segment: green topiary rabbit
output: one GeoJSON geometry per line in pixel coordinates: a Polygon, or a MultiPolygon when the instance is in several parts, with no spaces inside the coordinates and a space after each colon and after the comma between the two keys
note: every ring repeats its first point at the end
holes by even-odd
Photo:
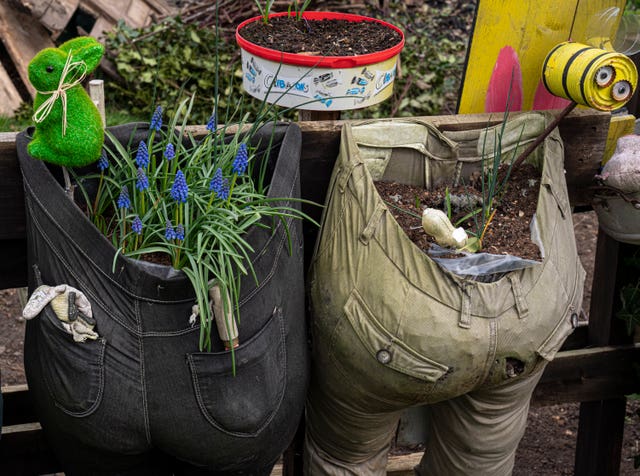
{"type": "Polygon", "coordinates": [[[34,101],[34,119],[36,126],[32,141],[27,145],[30,156],[62,166],[77,167],[92,163],[100,157],[104,138],[103,123],[97,108],[81,85],[81,81],[98,66],[104,52],[104,47],[96,39],[84,36],[72,39],[55,48],[47,48],[39,52],[31,61],[28,68],[29,80],[38,92],[34,101]]]}

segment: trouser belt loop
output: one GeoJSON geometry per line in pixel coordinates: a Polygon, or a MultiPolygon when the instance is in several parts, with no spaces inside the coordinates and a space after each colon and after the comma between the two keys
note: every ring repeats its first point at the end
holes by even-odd
{"type": "Polygon", "coordinates": [[[462,169],[463,162],[459,161],[457,163],[456,161],[455,169],[453,185],[455,186],[459,185],[462,169]]]}
{"type": "Polygon", "coordinates": [[[341,169],[340,174],[338,178],[338,187],[341,193],[344,193],[348,181],[355,167],[361,164],[360,162],[351,162],[342,166],[341,169]]]}
{"type": "Polygon", "coordinates": [[[522,292],[522,288],[520,280],[518,274],[514,273],[509,273],[508,278],[511,283],[512,290],[514,297],[516,309],[518,313],[520,319],[525,319],[528,315],[529,312],[527,304],[522,292]]]}
{"type": "Polygon", "coordinates": [[[382,202],[378,202],[374,211],[371,215],[367,224],[360,235],[360,240],[364,245],[368,245],[369,242],[375,231],[381,217],[383,213],[387,210],[386,206],[382,202]]]}
{"type": "Polygon", "coordinates": [[[463,282],[460,287],[462,296],[461,304],[459,321],[458,323],[459,327],[467,329],[471,328],[471,291],[475,284],[468,282],[463,282]]]}

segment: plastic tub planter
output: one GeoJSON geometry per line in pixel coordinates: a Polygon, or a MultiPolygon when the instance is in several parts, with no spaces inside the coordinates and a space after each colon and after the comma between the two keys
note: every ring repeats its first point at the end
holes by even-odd
{"type": "MultiPolygon", "coordinates": [[[[260,16],[252,18],[241,23],[236,29],[236,40],[241,49],[243,74],[243,87],[253,97],[283,106],[307,110],[324,111],[336,111],[361,108],[373,105],[385,100],[391,95],[396,74],[398,56],[404,45],[404,36],[401,30],[387,22],[359,15],[327,12],[305,12],[303,18],[307,20],[343,20],[355,22],[370,21],[382,24],[400,33],[400,41],[392,47],[375,53],[351,56],[318,56],[284,52],[260,46],[245,39],[242,35],[242,29],[251,23],[263,20],[260,16]]],[[[273,14],[268,17],[287,16],[287,12],[273,14]]]]}

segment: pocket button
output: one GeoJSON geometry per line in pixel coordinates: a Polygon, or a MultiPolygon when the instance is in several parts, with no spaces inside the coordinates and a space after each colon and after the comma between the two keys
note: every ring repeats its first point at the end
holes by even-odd
{"type": "Polygon", "coordinates": [[[391,362],[392,357],[390,352],[389,351],[385,349],[381,349],[376,353],[376,357],[377,359],[380,363],[385,365],[391,362]]]}

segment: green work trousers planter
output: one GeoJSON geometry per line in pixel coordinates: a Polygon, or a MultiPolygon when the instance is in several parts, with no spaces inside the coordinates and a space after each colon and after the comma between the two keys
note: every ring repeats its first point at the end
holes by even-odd
{"type": "MultiPolygon", "coordinates": [[[[312,380],[307,402],[305,469],[307,475],[384,475],[388,449],[402,411],[411,406],[430,404],[429,435],[425,455],[416,471],[421,475],[508,475],[512,471],[515,451],[525,429],[530,396],[543,370],[575,327],[580,311],[585,273],[577,256],[571,215],[563,169],[563,144],[556,129],[528,159],[541,170],[541,184],[534,223],[544,260],[538,264],[496,275],[493,282],[483,282],[446,271],[410,241],[389,212],[374,186],[374,180],[390,180],[429,187],[454,178],[464,180],[481,167],[481,155],[492,156],[495,136],[501,126],[476,130],[442,132],[431,124],[417,120],[393,120],[344,125],[340,153],[332,175],[320,233],[312,261],[308,282],[312,312],[312,380]]],[[[502,153],[525,147],[541,133],[552,116],[532,112],[508,122],[502,140],[502,153]]]]}

